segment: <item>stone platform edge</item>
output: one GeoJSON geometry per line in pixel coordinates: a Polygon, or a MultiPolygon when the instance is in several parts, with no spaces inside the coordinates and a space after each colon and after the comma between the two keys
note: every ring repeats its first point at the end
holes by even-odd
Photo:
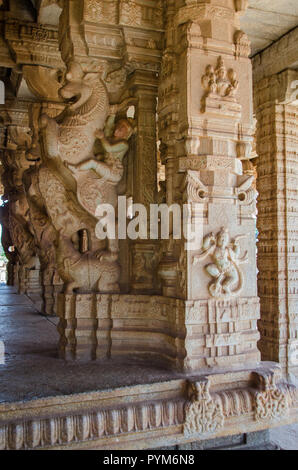
{"type": "Polygon", "coordinates": [[[61,450],[72,449],[94,449],[119,450],[148,449],[165,446],[170,446],[258,431],[289,424],[298,421],[298,396],[296,387],[282,380],[280,367],[273,363],[267,363],[253,370],[237,371],[196,376],[156,383],[131,386],[101,391],[36,399],[24,402],[0,403],[0,450],[43,449],[61,450]]]}

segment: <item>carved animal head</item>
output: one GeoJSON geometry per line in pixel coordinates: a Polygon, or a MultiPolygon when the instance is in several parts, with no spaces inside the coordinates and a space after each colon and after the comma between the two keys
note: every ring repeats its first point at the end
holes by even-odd
{"type": "Polygon", "coordinates": [[[68,67],[68,71],[66,75],[66,83],[59,91],[61,98],[70,102],[68,106],[68,109],[73,112],[78,110],[80,108],[89,100],[92,95],[94,87],[94,82],[97,77],[98,79],[98,74],[94,73],[90,73],[85,75],[80,64],[75,62],[71,62],[68,67]]]}

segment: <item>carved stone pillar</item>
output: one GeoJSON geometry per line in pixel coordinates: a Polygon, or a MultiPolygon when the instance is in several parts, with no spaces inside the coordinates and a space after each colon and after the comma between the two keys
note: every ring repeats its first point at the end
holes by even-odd
{"type": "MultiPolygon", "coordinates": [[[[37,124],[42,113],[47,112],[50,116],[55,116],[65,107],[57,102],[45,102],[43,103],[34,103],[29,109],[30,125],[33,135],[32,144],[26,155],[28,159],[36,160],[36,165],[24,173],[23,182],[26,196],[30,211],[30,221],[32,225],[37,251],[41,265],[40,269],[41,273],[40,278],[43,290],[43,300],[41,309],[44,314],[49,315],[56,315],[58,294],[62,291],[63,283],[58,273],[55,248],[56,233],[49,217],[47,213],[45,204],[41,196],[38,181],[38,174],[41,161],[41,151],[38,136],[39,129],[37,124]]],[[[35,93],[41,96],[42,92],[38,90],[38,81],[34,75],[40,75],[41,67],[38,74],[33,66],[30,71],[28,66],[25,74],[27,79],[35,93]]],[[[54,80],[53,74],[50,70],[48,74],[52,75],[51,88],[57,87],[57,81],[54,80]]],[[[47,97],[51,99],[51,90],[49,90],[47,97]]]]}
{"type": "Polygon", "coordinates": [[[184,369],[197,370],[206,366],[220,368],[248,366],[259,361],[257,321],[259,317],[259,301],[257,296],[255,219],[256,215],[255,201],[256,193],[252,186],[254,177],[243,175],[241,159],[249,158],[251,148],[253,124],[252,117],[252,79],[248,39],[239,29],[239,14],[244,7],[244,2],[199,1],[189,0],[181,7],[171,1],[167,2],[166,46],[164,51],[159,94],[159,135],[165,148],[167,173],[167,201],[187,206],[184,219],[184,240],[175,239],[174,232],[168,245],[166,258],[160,264],[159,271],[163,280],[163,294],[183,299],[185,303],[185,357],[182,362],[184,369]],[[197,234],[197,244],[190,247],[185,244],[190,229],[197,234]]]}
{"type": "Polygon", "coordinates": [[[6,124],[6,135],[3,143],[4,147],[2,155],[2,162],[4,169],[3,178],[5,190],[5,198],[8,202],[7,207],[8,216],[6,225],[6,229],[9,230],[9,240],[14,251],[12,256],[17,263],[17,267],[14,271],[14,281],[17,286],[20,293],[24,293],[30,297],[36,306],[37,310],[41,308],[42,298],[42,293],[40,279],[40,267],[35,245],[34,236],[30,221],[28,205],[22,182],[23,174],[33,163],[27,160],[26,156],[26,152],[31,144],[31,138],[28,117],[28,102],[21,100],[16,101],[11,100],[7,100],[6,105],[1,110],[1,114],[6,124]]]}
{"type": "MultiPolygon", "coordinates": [[[[148,216],[150,213],[150,204],[156,203],[157,199],[157,137],[156,122],[158,82],[156,72],[141,70],[136,70],[130,79],[129,87],[132,95],[137,99],[137,103],[135,111],[135,122],[137,131],[134,142],[133,167],[133,202],[137,204],[142,204],[146,207],[148,216]]],[[[158,244],[152,240],[136,240],[132,245],[132,291],[136,293],[141,292],[145,293],[156,292],[157,288],[157,281],[156,272],[158,260],[158,244]]],[[[149,216],[148,218],[148,229],[149,227],[149,216]]]]}
{"type": "Polygon", "coordinates": [[[261,304],[261,318],[259,325],[261,335],[260,348],[263,360],[279,361],[284,373],[298,374],[298,322],[297,299],[297,242],[298,238],[297,227],[297,203],[298,197],[297,188],[298,166],[297,157],[298,135],[298,115],[297,94],[298,72],[287,70],[281,73],[262,80],[255,86],[255,108],[257,120],[257,188],[259,193],[258,204],[258,267],[259,271],[258,280],[259,293],[261,304]]]}
{"type": "Polygon", "coordinates": [[[122,36],[114,24],[118,17],[114,7],[119,6],[114,2],[108,2],[110,9],[102,8],[102,3],[85,0],[79,3],[75,1],[64,2],[59,29],[59,42],[62,58],[68,68],[60,92],[65,102],[65,111],[55,119],[46,111],[39,122],[40,126],[42,147],[42,160],[37,177],[39,189],[55,233],[55,249],[58,272],[63,281],[63,293],[59,296],[58,305],[60,344],[60,354],[67,359],[93,359],[109,355],[110,322],[105,317],[105,299],[100,294],[117,294],[120,289],[120,274],[118,237],[103,239],[96,235],[99,222],[95,210],[102,204],[109,203],[115,210],[117,206],[117,187],[125,173],[122,161],[130,147],[127,142],[133,133],[133,127],[126,118],[124,105],[124,117],[118,114],[120,105],[128,96],[122,96],[127,72],[121,68],[119,53],[123,44],[122,36]],[[116,139],[116,126],[123,137],[116,139]],[[95,145],[100,148],[96,154],[95,145]]]}

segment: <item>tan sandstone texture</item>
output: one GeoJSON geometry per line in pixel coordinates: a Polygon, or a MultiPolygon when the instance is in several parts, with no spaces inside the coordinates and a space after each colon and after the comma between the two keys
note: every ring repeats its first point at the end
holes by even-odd
{"type": "MultiPolygon", "coordinates": [[[[4,322],[10,312],[14,312],[13,326],[30,332],[27,343],[18,342],[17,357],[3,365],[3,400],[0,393],[0,449],[142,449],[177,445],[269,429],[297,421],[297,389],[290,379],[298,372],[297,267],[297,103],[298,73],[292,68],[293,58],[290,36],[280,71],[267,50],[255,56],[253,77],[250,40],[239,24],[248,6],[248,0],[40,0],[35,11],[29,1],[17,8],[15,1],[1,7],[0,72],[6,91],[5,105],[0,105],[1,177],[4,205],[0,208],[3,247],[8,258],[8,291],[0,290],[4,322]],[[96,209],[107,203],[117,212],[119,195],[148,209],[156,203],[186,207],[184,225],[201,233],[198,246],[188,249],[186,235],[176,238],[174,220],[169,221],[169,238],[151,237],[136,240],[119,237],[97,238],[102,222],[96,209]],[[28,370],[25,388],[16,378],[21,370],[28,370]],[[8,376],[18,381],[14,393],[10,387],[8,376]],[[32,358],[23,355],[32,340],[32,358]],[[257,254],[256,226],[260,237],[257,254]],[[258,221],[256,205],[259,192],[258,221]]],[[[116,230],[123,216],[129,222],[125,207],[116,222],[116,230]]],[[[4,343],[12,330],[3,328],[4,343]]]]}

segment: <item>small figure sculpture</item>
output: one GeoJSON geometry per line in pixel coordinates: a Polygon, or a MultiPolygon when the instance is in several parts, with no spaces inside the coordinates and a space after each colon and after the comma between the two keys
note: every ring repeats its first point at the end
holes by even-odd
{"type": "Polygon", "coordinates": [[[206,97],[215,97],[217,96],[221,98],[235,97],[239,84],[235,71],[231,69],[228,72],[224,64],[222,57],[219,56],[216,69],[211,65],[207,65],[205,73],[202,78],[202,85],[206,92],[206,97]]]}
{"type": "MultiPolygon", "coordinates": [[[[105,131],[99,130],[94,134],[101,142],[104,152],[104,161],[93,158],[76,165],[72,165],[64,161],[64,163],[75,175],[78,182],[80,178],[79,172],[85,172],[91,170],[97,175],[88,179],[87,183],[85,175],[83,185],[78,184],[78,199],[84,207],[89,207],[89,211],[95,215],[96,209],[100,204],[109,203],[116,209],[117,203],[117,186],[122,178],[124,169],[122,161],[129,148],[128,141],[134,130],[131,122],[127,119],[120,119],[115,125],[115,115],[110,115],[105,126],[105,131]]],[[[114,240],[108,239],[108,251],[112,254],[118,253],[118,240],[114,240]]]]}
{"type": "Polygon", "coordinates": [[[211,255],[213,262],[205,267],[206,271],[213,279],[209,286],[209,291],[212,296],[218,298],[224,298],[238,295],[243,287],[243,275],[238,266],[240,264],[248,261],[247,251],[241,259],[240,256],[240,248],[238,240],[245,237],[245,235],[241,235],[230,241],[229,231],[223,228],[216,236],[212,233],[205,237],[203,243],[203,252],[195,256],[194,260],[197,261],[211,255]]]}
{"type": "Polygon", "coordinates": [[[229,76],[230,83],[227,89],[226,94],[228,96],[235,97],[237,91],[239,86],[239,82],[237,79],[237,75],[235,71],[231,69],[230,69],[228,73],[228,78],[229,76]]]}
{"type": "MultiPolygon", "coordinates": [[[[115,185],[121,180],[123,173],[123,169],[122,160],[129,148],[128,141],[133,132],[133,127],[127,119],[122,119],[115,124],[115,115],[113,115],[108,118],[105,128],[105,132],[101,130],[96,131],[95,135],[101,142],[105,153],[103,162],[97,159],[90,159],[77,165],[70,164],[65,161],[65,165],[74,173],[78,170],[94,170],[100,178],[104,178],[107,183],[115,185]],[[110,132],[110,131],[114,127],[113,138],[107,138],[110,132]]],[[[98,200],[97,203],[98,204],[104,201],[98,200]]]]}

